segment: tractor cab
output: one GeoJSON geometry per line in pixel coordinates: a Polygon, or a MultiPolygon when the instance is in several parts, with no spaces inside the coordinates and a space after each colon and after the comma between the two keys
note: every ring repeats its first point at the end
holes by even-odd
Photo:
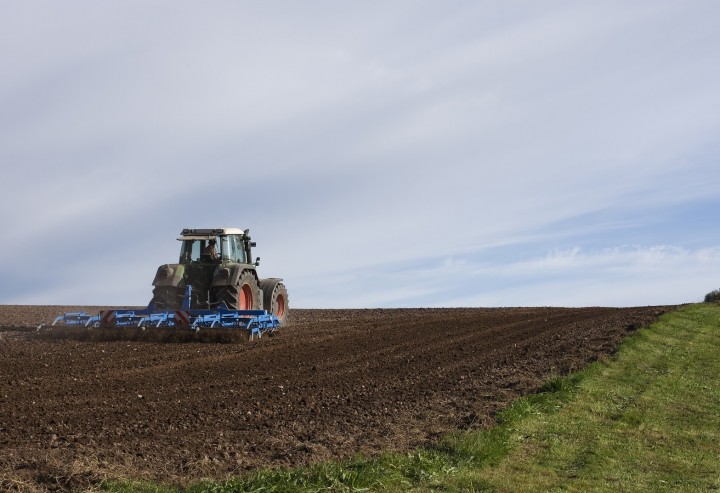
{"type": "Polygon", "coordinates": [[[186,265],[194,263],[227,263],[225,262],[248,264],[250,249],[253,245],[245,231],[235,228],[227,228],[223,229],[184,229],[178,239],[181,243],[180,263],[186,265]]]}

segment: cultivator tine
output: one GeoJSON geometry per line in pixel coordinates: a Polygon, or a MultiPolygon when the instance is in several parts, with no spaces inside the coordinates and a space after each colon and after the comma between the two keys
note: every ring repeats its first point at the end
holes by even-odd
{"type": "Polygon", "coordinates": [[[58,325],[65,326],[90,326],[99,321],[99,315],[91,315],[84,312],[69,312],[55,318],[51,325],[54,326],[58,325]]]}
{"type": "Polygon", "coordinates": [[[149,326],[157,328],[162,327],[175,327],[174,316],[174,312],[160,312],[158,313],[152,313],[148,315],[144,316],[140,318],[137,325],[140,327],[144,327],[149,326]]]}
{"type": "Polygon", "coordinates": [[[114,327],[140,327],[140,321],[147,315],[141,311],[115,311],[115,320],[114,327]]]}
{"type": "Polygon", "coordinates": [[[194,314],[190,311],[189,318],[190,322],[189,325],[192,330],[199,330],[202,328],[214,328],[219,318],[217,313],[202,313],[194,314]]]}

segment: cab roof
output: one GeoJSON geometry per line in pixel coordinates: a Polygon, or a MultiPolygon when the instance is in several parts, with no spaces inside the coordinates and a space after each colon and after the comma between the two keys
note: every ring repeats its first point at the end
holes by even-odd
{"type": "Polygon", "coordinates": [[[213,238],[217,236],[236,235],[245,235],[245,231],[239,228],[217,228],[195,229],[186,228],[181,231],[181,236],[177,239],[182,241],[187,240],[200,240],[213,238]]]}

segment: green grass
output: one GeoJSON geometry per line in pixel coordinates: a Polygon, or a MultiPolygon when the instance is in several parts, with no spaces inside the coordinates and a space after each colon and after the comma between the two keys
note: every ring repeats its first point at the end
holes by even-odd
{"type": "Polygon", "coordinates": [[[582,373],[582,379],[572,397],[557,413],[528,415],[521,421],[511,439],[521,443],[497,467],[482,471],[478,476],[493,486],[492,491],[710,491],[720,489],[720,312],[717,306],[693,305],[666,316],[649,330],[642,330],[623,345],[616,359],[608,364],[595,364],[582,373]]]}
{"type": "Polygon", "coordinates": [[[338,492],[383,491],[441,492],[594,491],[720,491],[720,306],[698,303],[666,315],[651,328],[641,330],[626,341],[616,357],[608,362],[597,362],[581,372],[549,382],[540,393],[519,400],[498,416],[498,427],[477,432],[458,432],[444,438],[436,447],[405,454],[386,454],[375,459],[360,459],[283,471],[262,471],[223,482],[205,482],[183,490],[146,483],[105,483],[103,488],[112,492],[164,493],[169,492],[338,492]]]}

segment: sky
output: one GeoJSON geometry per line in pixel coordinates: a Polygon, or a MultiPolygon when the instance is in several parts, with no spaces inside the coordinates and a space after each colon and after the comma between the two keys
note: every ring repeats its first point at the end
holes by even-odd
{"type": "Polygon", "coordinates": [[[146,305],[158,265],[177,262],[182,228],[249,227],[261,258],[260,277],[284,277],[292,308],[331,308],[498,306],[637,306],[697,302],[720,285],[720,62],[720,3],[714,0],[502,1],[263,1],[0,1],[0,304],[146,305]]]}

